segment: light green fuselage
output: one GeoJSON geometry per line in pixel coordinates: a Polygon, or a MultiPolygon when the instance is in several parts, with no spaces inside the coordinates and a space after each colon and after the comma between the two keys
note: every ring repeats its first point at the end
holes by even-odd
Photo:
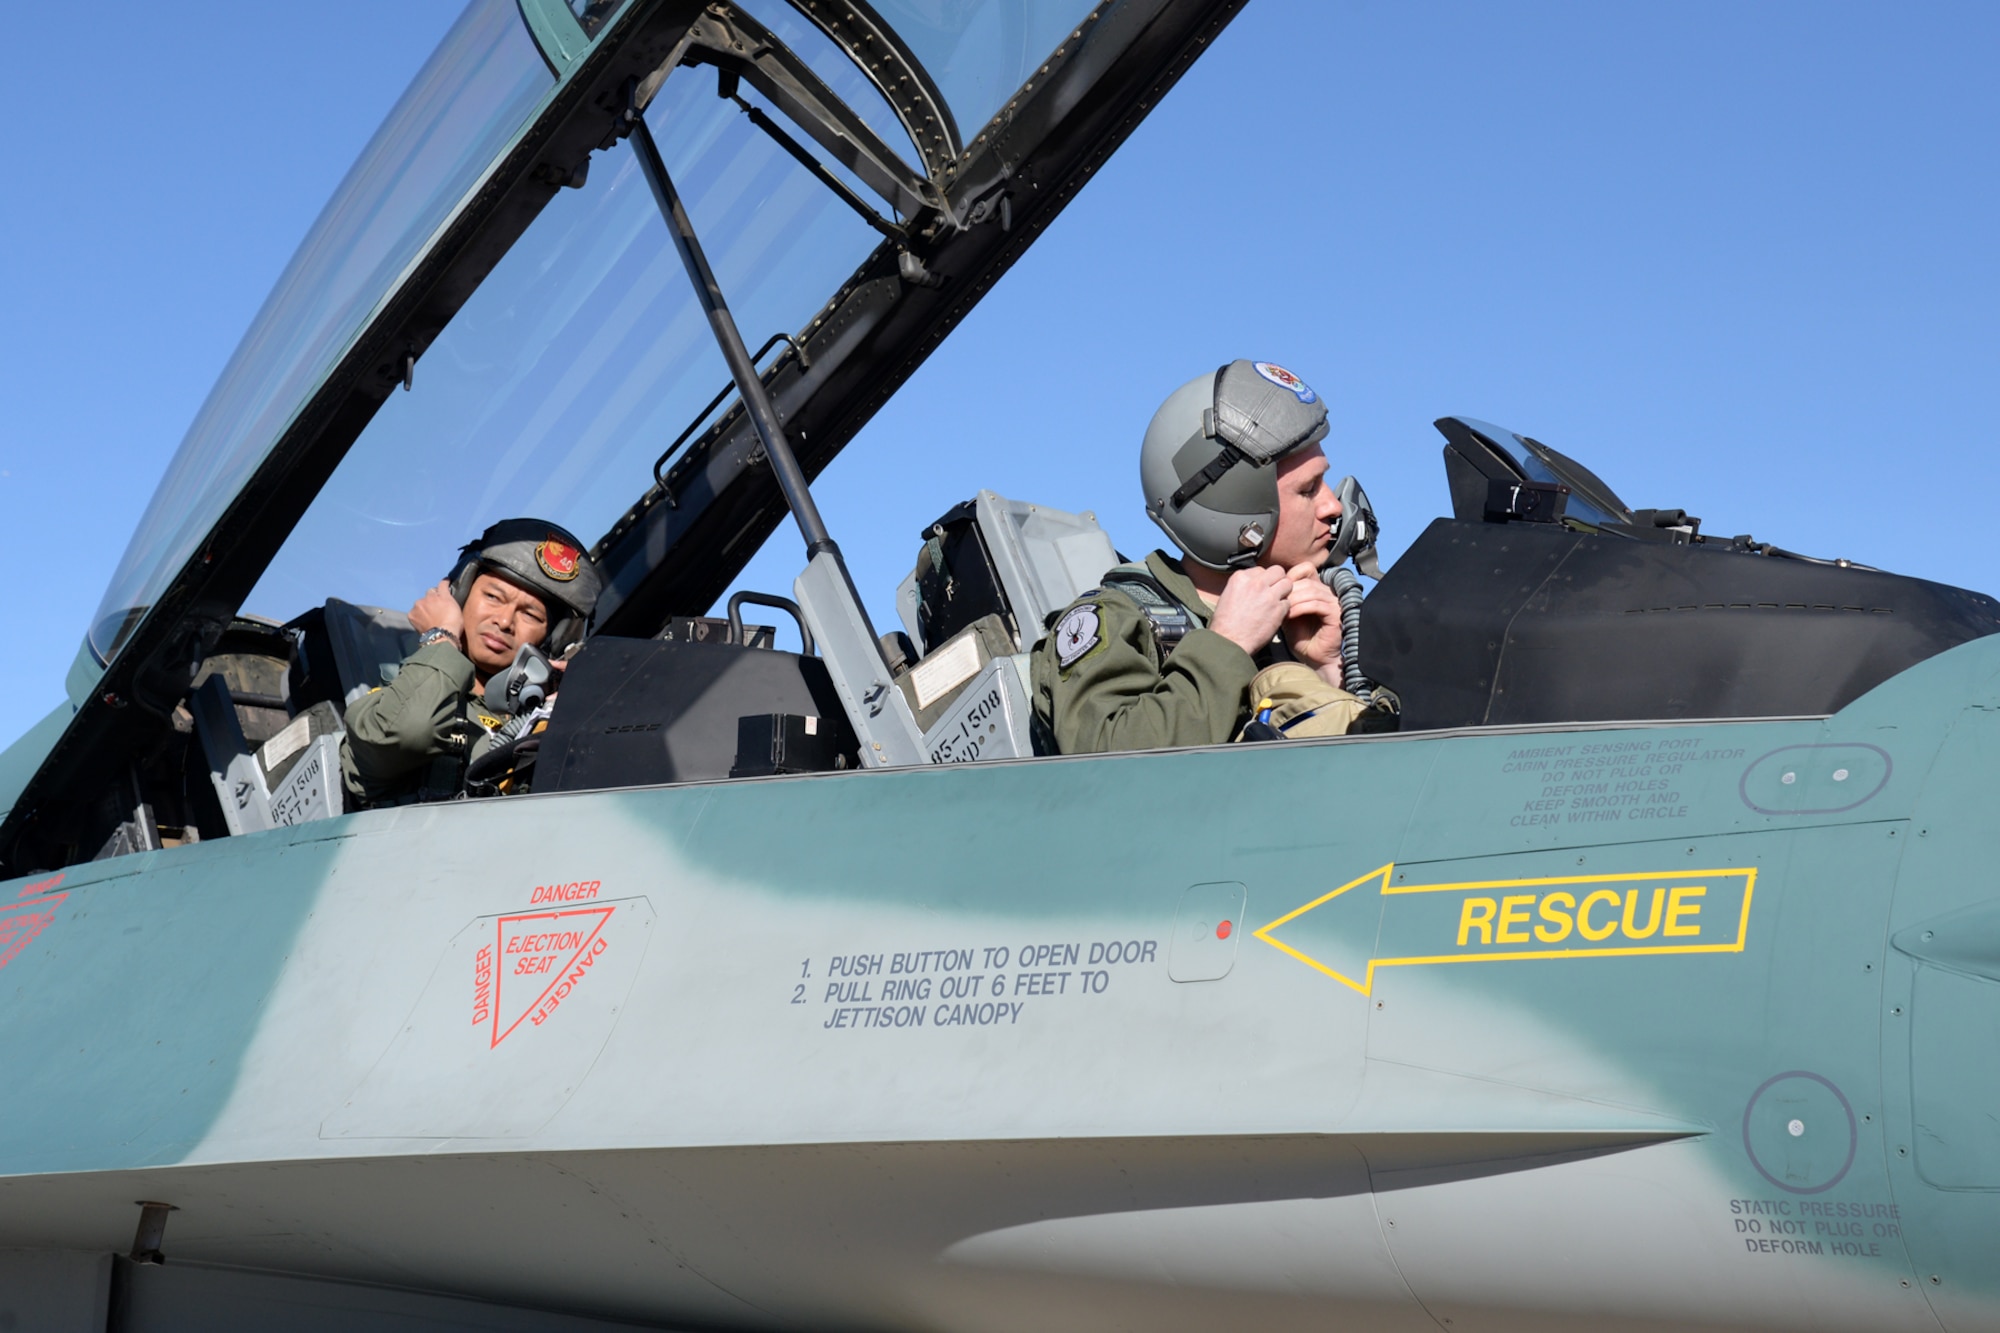
{"type": "Polygon", "coordinates": [[[1906,672],[1831,719],[1412,735],[759,780],[405,808],[119,859],[0,887],[0,1246],[124,1251],[142,1198],[170,1202],[169,1261],[346,1278],[643,1320],[892,1328],[1251,1324],[1413,1329],[1756,1327],[1973,1330],[2000,1326],[2000,910],[1988,882],[2000,840],[1989,797],[2000,759],[2000,641],[1980,640],[1906,672]]]}

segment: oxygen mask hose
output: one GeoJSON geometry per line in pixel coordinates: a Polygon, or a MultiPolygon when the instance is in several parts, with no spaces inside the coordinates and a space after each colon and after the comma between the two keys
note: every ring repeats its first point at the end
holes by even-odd
{"type": "Polygon", "coordinates": [[[1336,594],[1341,606],[1343,686],[1365,706],[1374,702],[1374,683],[1363,676],[1359,662],[1360,616],[1365,594],[1358,576],[1344,563],[1322,572],[1322,579],[1336,594]]]}

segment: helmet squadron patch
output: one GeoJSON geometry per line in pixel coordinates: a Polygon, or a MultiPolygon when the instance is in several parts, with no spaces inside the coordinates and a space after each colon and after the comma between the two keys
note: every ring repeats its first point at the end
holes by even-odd
{"type": "Polygon", "coordinates": [[[1072,607],[1059,621],[1054,634],[1059,667],[1067,669],[1092,650],[1100,642],[1100,620],[1098,608],[1092,604],[1072,607]]]}
{"type": "Polygon", "coordinates": [[[1309,405],[1317,401],[1317,395],[1300,377],[1281,366],[1261,361],[1252,363],[1257,374],[1268,381],[1294,394],[1301,403],[1309,405]]]}
{"type": "Polygon", "coordinates": [[[579,550],[551,533],[536,547],[535,554],[538,566],[551,578],[564,583],[577,578],[581,554],[579,550]]]}

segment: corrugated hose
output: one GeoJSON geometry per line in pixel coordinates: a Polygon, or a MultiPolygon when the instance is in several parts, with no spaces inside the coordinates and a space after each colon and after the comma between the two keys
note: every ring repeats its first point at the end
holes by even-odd
{"type": "Polygon", "coordinates": [[[1323,580],[1336,593],[1341,605],[1343,676],[1344,687],[1366,706],[1374,701],[1375,684],[1363,675],[1359,664],[1360,616],[1365,594],[1358,576],[1344,563],[1322,573],[1323,580]]]}

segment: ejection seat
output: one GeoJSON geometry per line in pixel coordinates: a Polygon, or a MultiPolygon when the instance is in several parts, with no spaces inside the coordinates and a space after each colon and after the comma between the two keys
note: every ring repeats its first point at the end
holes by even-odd
{"type": "Polygon", "coordinates": [[[332,600],[280,628],[238,621],[241,631],[259,630],[254,642],[226,643],[206,661],[187,703],[228,832],[231,836],[331,817],[344,812],[339,757],[345,708],[357,698],[392,679],[416,644],[417,634],[403,613],[332,600]]]}
{"type": "Polygon", "coordinates": [[[893,677],[925,737],[925,748],[933,763],[1049,752],[1051,747],[1035,742],[1030,705],[1029,654],[1053,617],[1121,560],[1091,512],[1078,514],[1012,500],[983,489],[971,500],[959,503],[926,528],[915,567],[897,589],[897,610],[906,632],[885,636],[891,662],[903,658],[893,677]],[[979,711],[975,726],[967,729],[956,715],[979,711]],[[994,691],[1006,695],[1003,709],[990,707],[994,691]]]}

